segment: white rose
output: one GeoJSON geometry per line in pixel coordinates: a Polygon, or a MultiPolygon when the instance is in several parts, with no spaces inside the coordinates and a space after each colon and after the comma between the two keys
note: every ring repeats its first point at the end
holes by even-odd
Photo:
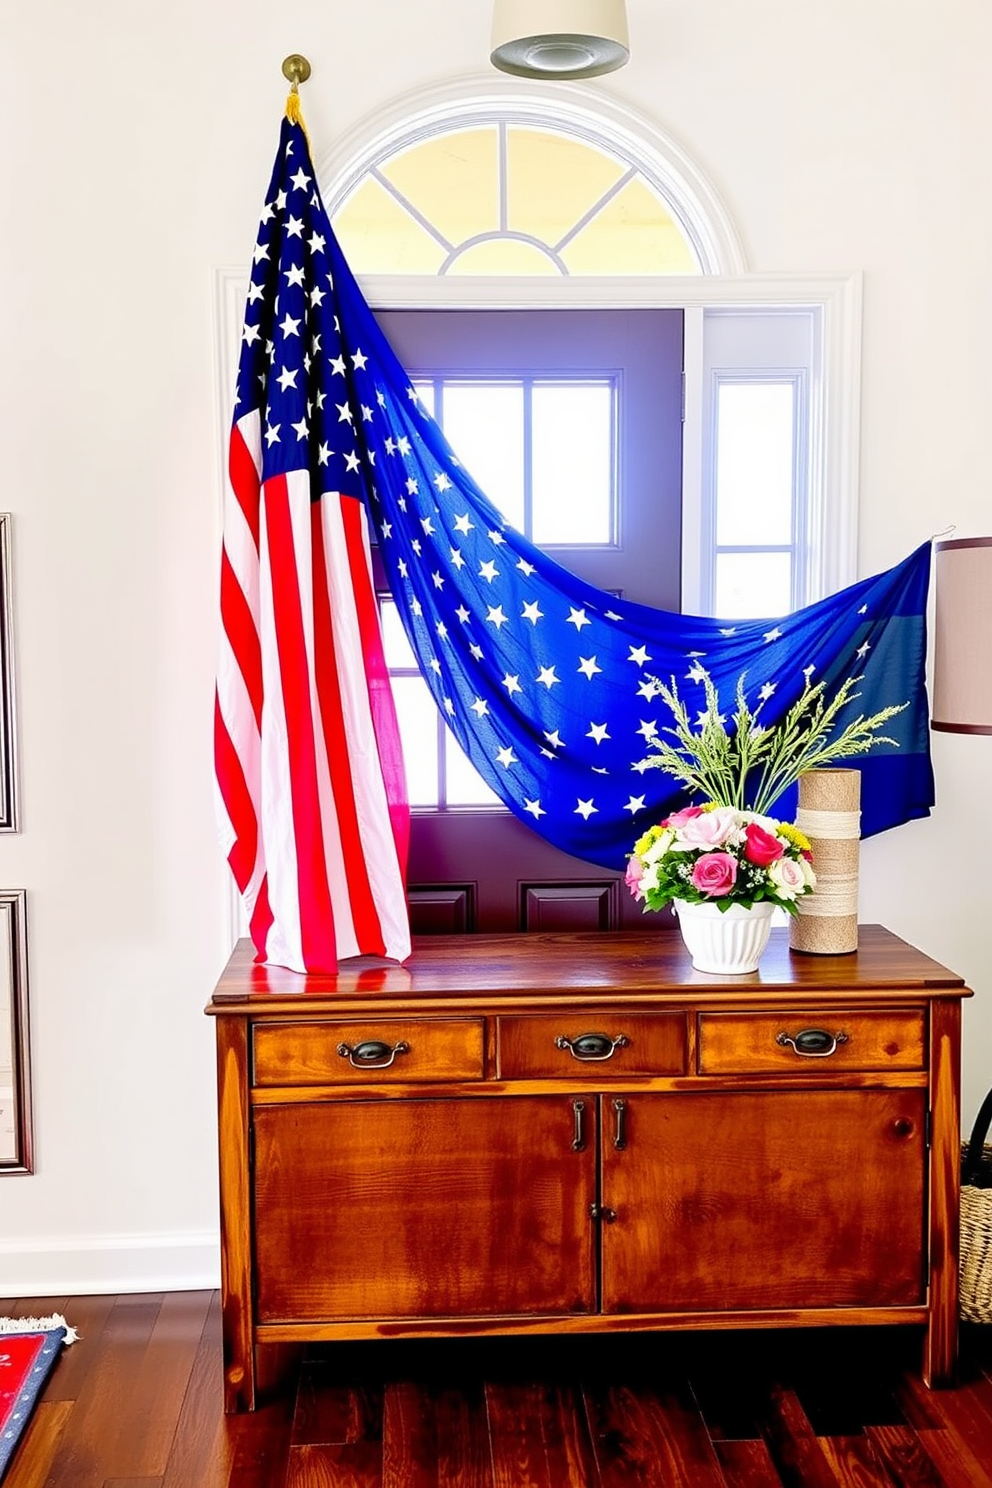
{"type": "Polygon", "coordinates": [[[767,876],[781,899],[793,900],[805,891],[807,882],[801,863],[784,855],[767,868],[767,876]]]}
{"type": "Polygon", "coordinates": [[[805,858],[800,858],[799,863],[803,873],[807,888],[811,890],[815,888],[816,884],[816,876],[810,862],[805,858]]]}
{"type": "Polygon", "coordinates": [[[766,815],[755,813],[744,813],[748,820],[759,826],[773,836],[777,835],[780,824],[779,820],[766,815]]]}

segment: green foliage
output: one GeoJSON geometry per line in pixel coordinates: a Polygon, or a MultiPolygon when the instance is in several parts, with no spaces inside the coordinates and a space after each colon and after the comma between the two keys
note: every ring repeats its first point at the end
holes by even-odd
{"type": "Polygon", "coordinates": [[[673,676],[668,686],[655,677],[648,678],[671,711],[675,725],[649,741],[653,752],[642,764],[658,768],[684,784],[694,796],[766,815],[777,800],[802,774],[866,752],[881,742],[898,747],[897,741],[878,732],[888,720],[905,709],[908,703],[886,708],[866,718],[861,714],[833,738],[832,733],[839,712],[859,695],[854,689],[863,677],[847,677],[830,700],[825,699],[823,682],[811,686],[808,677],[803,692],[779,724],[764,729],[759,720],[760,707],[752,709],[746,699],[743,674],[738,680],[732,730],[720,712],[718,692],[708,675],[703,676],[707,708],[700,729],[694,732],[673,676]]]}

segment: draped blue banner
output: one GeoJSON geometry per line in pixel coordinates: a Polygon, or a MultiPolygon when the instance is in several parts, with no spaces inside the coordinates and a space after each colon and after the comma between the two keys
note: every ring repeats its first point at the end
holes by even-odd
{"type": "MultiPolygon", "coordinates": [[[[458,462],[439,427],[423,407],[349,271],[316,191],[305,138],[299,126],[286,121],[282,144],[300,164],[300,230],[323,269],[302,332],[308,339],[307,380],[298,414],[314,452],[315,486],[365,497],[400,616],[424,677],[445,720],[479,772],[511,810],[557,847],[600,866],[621,868],[637,835],[687,798],[662,770],[643,768],[651,737],[672,722],[662,700],[652,695],[650,676],[675,683],[691,709],[704,703],[702,676],[708,672],[731,716],[738,677],[768,727],[800,696],[807,676],[825,683],[828,697],[846,676],[860,677],[856,697],[836,720],[838,732],[857,716],[908,703],[884,730],[898,742],[844,762],[862,770],[862,832],[865,837],[928,813],[933,803],[925,672],[929,543],[922,545],[899,565],[786,617],[736,623],[661,612],[604,594],[561,567],[510,526],[458,462]]],[[[272,326],[271,359],[278,366],[282,338],[301,334],[300,323],[287,315],[287,324],[272,326]]],[[[778,814],[791,817],[795,796],[779,801],[778,814]]],[[[264,456],[278,455],[278,433],[264,456]]]]}

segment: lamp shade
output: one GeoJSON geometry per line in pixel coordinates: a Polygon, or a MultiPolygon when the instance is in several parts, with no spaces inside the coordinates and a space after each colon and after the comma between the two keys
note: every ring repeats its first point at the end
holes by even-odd
{"type": "Polygon", "coordinates": [[[934,730],[978,734],[992,734],[992,536],[945,541],[936,544],[936,598],[933,706],[931,712],[931,725],[934,730]]]}
{"type": "Polygon", "coordinates": [[[494,0],[491,60],[498,69],[520,76],[561,79],[594,77],[622,67],[630,58],[625,0],[494,0]]]}

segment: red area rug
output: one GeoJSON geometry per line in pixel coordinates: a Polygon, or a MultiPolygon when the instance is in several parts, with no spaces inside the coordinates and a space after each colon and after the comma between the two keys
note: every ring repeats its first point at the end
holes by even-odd
{"type": "Polygon", "coordinates": [[[76,1335],[59,1314],[45,1319],[0,1318],[0,1480],[4,1476],[42,1388],[64,1344],[75,1340],[76,1335]]]}

